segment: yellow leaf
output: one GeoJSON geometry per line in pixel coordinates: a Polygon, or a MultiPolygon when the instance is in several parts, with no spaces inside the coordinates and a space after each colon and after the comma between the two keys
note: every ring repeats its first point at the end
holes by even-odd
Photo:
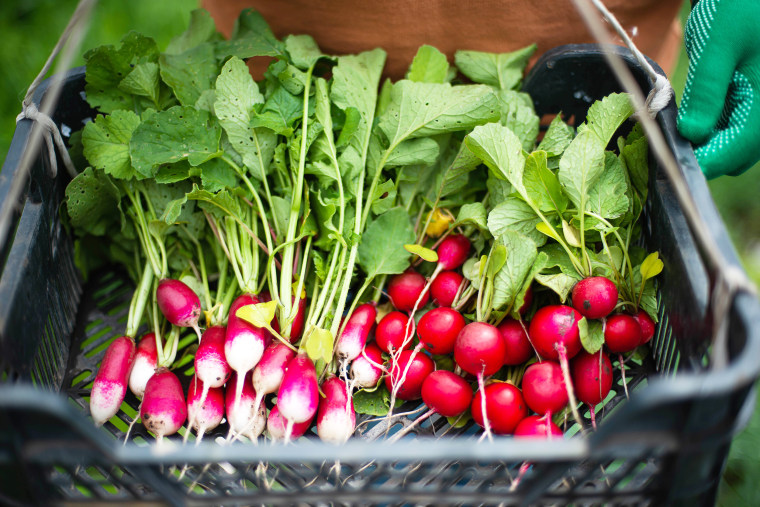
{"type": "Polygon", "coordinates": [[[318,328],[314,328],[307,338],[304,348],[312,361],[316,362],[321,359],[327,363],[329,363],[332,359],[332,355],[334,342],[334,338],[332,334],[329,330],[318,328]]]}
{"type": "Polygon", "coordinates": [[[439,237],[448,230],[449,225],[452,221],[452,217],[446,214],[439,209],[436,209],[428,214],[429,222],[425,232],[428,236],[436,238],[439,237]]]}
{"type": "Polygon", "coordinates": [[[664,263],[659,258],[658,252],[653,252],[647,256],[640,266],[640,272],[642,276],[643,281],[645,281],[656,276],[661,273],[664,267],[664,263]]]}
{"type": "Polygon", "coordinates": [[[557,241],[561,241],[561,240],[556,230],[552,227],[543,222],[539,222],[536,226],[536,229],[540,232],[548,236],[557,241]]]}
{"type": "Polygon", "coordinates": [[[438,256],[435,251],[417,244],[405,244],[404,248],[411,253],[418,256],[424,260],[428,262],[438,262],[438,256]]]}
{"type": "Polygon", "coordinates": [[[276,301],[269,301],[256,304],[248,305],[242,307],[237,310],[236,316],[248,322],[257,327],[265,327],[269,326],[274,317],[277,305],[276,301]]]}
{"type": "Polygon", "coordinates": [[[563,232],[565,239],[570,246],[577,247],[581,247],[579,232],[577,229],[564,220],[562,220],[562,224],[563,232]]]}

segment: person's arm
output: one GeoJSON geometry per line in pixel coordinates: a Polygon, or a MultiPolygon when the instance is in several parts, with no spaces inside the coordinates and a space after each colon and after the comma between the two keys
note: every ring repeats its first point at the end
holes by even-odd
{"type": "Polygon", "coordinates": [[[760,40],[757,35],[760,24],[760,2],[749,0],[699,0],[694,6],[686,25],[685,36],[686,50],[690,60],[687,81],[680,107],[678,125],[679,132],[694,144],[696,157],[707,179],[727,174],[738,176],[760,160],[760,40]]]}

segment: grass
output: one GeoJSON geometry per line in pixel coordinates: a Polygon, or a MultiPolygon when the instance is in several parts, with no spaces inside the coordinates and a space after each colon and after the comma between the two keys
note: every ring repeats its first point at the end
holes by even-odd
{"type": "MultiPolygon", "coordinates": [[[[0,60],[4,68],[0,76],[0,160],[7,154],[15,125],[14,120],[27,87],[39,71],[56,42],[77,2],[73,0],[9,0],[0,2],[0,31],[3,35],[3,43],[0,47],[0,60]]],[[[197,6],[197,0],[102,0],[97,4],[82,50],[102,44],[115,44],[127,30],[137,30],[156,39],[160,48],[165,46],[170,38],[186,27],[190,10],[197,6]]],[[[760,283],[760,167],[755,167],[739,177],[723,177],[709,183],[716,204],[734,241],[737,250],[747,271],[756,283],[760,283]]],[[[760,490],[756,486],[760,473],[760,463],[756,451],[760,446],[760,410],[756,409],[754,416],[746,429],[735,439],[723,479],[719,501],[719,505],[760,505],[760,490]]],[[[682,58],[671,77],[677,90],[682,89],[687,66],[686,58],[682,58]]],[[[82,65],[84,61],[80,58],[73,64],[82,65]]],[[[688,14],[688,7],[685,3],[683,15],[688,14]]]]}

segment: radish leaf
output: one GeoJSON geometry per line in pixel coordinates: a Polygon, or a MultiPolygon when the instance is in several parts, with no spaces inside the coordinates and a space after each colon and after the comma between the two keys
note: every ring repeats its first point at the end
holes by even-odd
{"type": "Polygon", "coordinates": [[[428,262],[438,262],[438,256],[435,251],[417,244],[405,244],[404,247],[407,251],[414,255],[418,256],[422,259],[428,262]]]}
{"type": "Polygon", "coordinates": [[[182,106],[194,106],[204,91],[212,89],[219,70],[218,64],[214,56],[214,51],[212,45],[201,45],[177,55],[161,54],[159,61],[161,78],[173,91],[182,106]]]}
{"type": "MultiPolygon", "coordinates": [[[[614,219],[623,215],[629,209],[629,201],[627,196],[628,186],[624,167],[620,159],[611,152],[605,152],[605,166],[604,171],[596,183],[590,188],[588,197],[587,210],[607,219],[614,219]]],[[[589,223],[585,223],[585,229],[591,228],[589,223]]]]}
{"type": "Polygon", "coordinates": [[[463,74],[475,82],[489,85],[502,89],[512,89],[517,87],[521,82],[524,70],[529,58],[536,51],[536,45],[534,44],[509,53],[492,53],[477,51],[456,51],[455,56],[455,64],[463,74]]]}
{"type": "Polygon", "coordinates": [[[415,242],[415,236],[410,219],[405,209],[396,207],[381,215],[368,224],[359,244],[358,253],[358,263],[369,277],[385,274],[395,274],[403,272],[408,266],[409,253],[404,249],[404,245],[415,242]]]}
{"type": "Polygon", "coordinates": [[[98,115],[94,121],[85,125],[82,136],[83,152],[87,159],[94,168],[102,170],[107,174],[118,179],[129,179],[142,176],[132,168],[129,152],[129,144],[133,133],[140,123],[139,117],[131,111],[118,110],[107,116],[98,115]]]}
{"type": "Polygon", "coordinates": [[[316,363],[320,359],[327,363],[329,363],[332,359],[334,340],[332,333],[328,330],[319,328],[314,328],[302,346],[311,360],[316,363]]]}
{"type": "Polygon", "coordinates": [[[449,64],[445,55],[436,48],[429,45],[422,45],[418,50],[413,60],[406,77],[411,81],[431,83],[444,83],[450,81],[449,70],[449,64]]]}
{"type": "Polygon", "coordinates": [[[499,236],[508,230],[513,230],[522,234],[530,238],[538,247],[546,243],[546,236],[536,228],[543,223],[530,206],[520,199],[516,197],[510,197],[493,208],[488,215],[488,229],[495,238],[499,236]]]}
{"type": "Polygon", "coordinates": [[[113,232],[114,227],[120,231],[124,219],[120,204],[120,192],[111,179],[101,172],[88,167],[70,182],[66,189],[66,205],[70,220],[72,226],[85,232],[97,236],[101,236],[113,232]]]}
{"type": "Polygon", "coordinates": [[[563,121],[559,113],[552,121],[546,131],[543,138],[537,148],[537,150],[541,150],[547,152],[547,157],[556,157],[561,156],[574,137],[574,129],[563,121]]]}
{"type": "Polygon", "coordinates": [[[522,289],[526,277],[531,270],[538,254],[535,243],[527,237],[515,231],[507,230],[496,238],[497,243],[506,247],[507,255],[506,262],[494,279],[494,295],[492,307],[497,310],[512,306],[517,293],[522,289]]]}
{"type": "Polygon", "coordinates": [[[588,353],[593,354],[599,351],[604,344],[604,335],[602,322],[598,320],[588,320],[584,316],[578,323],[580,338],[583,347],[588,353]]]}
{"type": "Polygon", "coordinates": [[[563,213],[566,209],[568,204],[568,199],[563,193],[557,176],[547,167],[547,152],[538,150],[532,153],[527,157],[523,177],[523,182],[526,191],[532,200],[541,211],[546,212],[555,211],[559,214],[563,213]]]}
{"type": "Polygon", "coordinates": [[[250,305],[246,305],[239,308],[235,314],[236,316],[257,327],[262,328],[268,327],[274,318],[277,306],[277,301],[269,301],[250,305]]]}

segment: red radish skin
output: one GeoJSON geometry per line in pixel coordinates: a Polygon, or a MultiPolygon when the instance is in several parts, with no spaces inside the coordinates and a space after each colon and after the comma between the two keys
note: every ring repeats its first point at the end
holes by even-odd
{"type": "Polygon", "coordinates": [[[505,344],[497,328],[490,324],[482,322],[473,322],[463,327],[455,340],[454,355],[455,362],[466,372],[477,376],[489,376],[497,372],[503,365],[506,352],[505,344]]]}
{"type": "Polygon", "coordinates": [[[539,414],[556,414],[566,407],[569,400],[561,368],[558,363],[551,361],[543,361],[529,366],[525,371],[522,381],[522,392],[526,403],[530,409],[539,414]]]}
{"type": "Polygon", "coordinates": [[[391,360],[390,374],[385,377],[384,381],[386,386],[391,393],[396,392],[396,397],[406,401],[420,398],[422,385],[426,377],[434,371],[435,365],[432,359],[423,353],[413,350],[405,350],[399,354],[396,360],[391,360]]]}
{"type": "Polygon", "coordinates": [[[266,395],[277,392],[282,382],[288,363],[296,356],[296,352],[280,341],[275,341],[270,344],[264,352],[261,359],[253,371],[252,376],[252,385],[260,399],[266,395]]]}
{"type": "Polygon", "coordinates": [[[236,395],[234,387],[237,383],[234,374],[225,392],[225,405],[227,421],[229,425],[229,434],[227,438],[244,436],[254,442],[263,431],[266,424],[266,407],[262,404],[257,404],[256,393],[252,385],[250,372],[242,380],[243,389],[238,404],[234,403],[236,395]]]}
{"type": "Polygon", "coordinates": [[[267,330],[254,326],[236,315],[237,310],[243,306],[260,303],[259,298],[250,294],[242,294],[234,300],[230,308],[224,346],[225,357],[231,369],[237,373],[236,399],[238,399],[243,388],[242,383],[246,373],[254,369],[261,358],[270,338],[267,330]]]}
{"type": "Polygon", "coordinates": [[[523,305],[519,308],[518,312],[522,317],[526,314],[533,300],[533,293],[532,286],[529,286],[525,294],[524,299],[523,305]]]}
{"type": "Polygon", "coordinates": [[[354,431],[356,423],[356,416],[352,399],[348,394],[347,386],[342,380],[334,376],[330,376],[322,382],[321,390],[325,397],[320,399],[317,417],[317,433],[321,440],[336,444],[343,444],[350,438],[354,431]]]}
{"type": "Polygon", "coordinates": [[[459,334],[466,324],[464,317],[456,310],[449,308],[434,308],[425,314],[419,321],[417,328],[417,332],[420,342],[426,350],[435,355],[442,355],[449,354],[454,351],[456,341],[459,334]]]}
{"type": "Polygon", "coordinates": [[[100,426],[117,414],[126,395],[130,374],[133,364],[135,353],[135,344],[133,338],[126,336],[122,336],[113,340],[107,349],[95,378],[90,396],[90,411],[96,426],[100,426]]]}
{"type": "Polygon", "coordinates": [[[640,309],[633,317],[638,323],[641,329],[642,333],[642,340],[640,344],[641,345],[648,343],[653,337],[655,332],[655,324],[652,318],[645,311],[640,309]]]}
{"type": "MultiPolygon", "coordinates": [[[[224,349],[226,338],[226,329],[222,326],[213,326],[208,328],[203,332],[200,343],[196,352],[194,360],[194,367],[196,375],[203,385],[204,389],[223,387],[231,375],[232,370],[227,362],[224,349]]],[[[200,399],[201,403],[205,400],[205,396],[202,394],[200,399]]]]}
{"type": "Polygon", "coordinates": [[[454,271],[443,271],[432,281],[430,289],[433,303],[439,307],[451,307],[464,280],[462,275],[454,271]]]}
{"type": "Polygon", "coordinates": [[[304,351],[289,361],[277,396],[277,403],[281,415],[292,424],[296,424],[312,420],[317,411],[319,399],[317,376],[314,364],[304,351]]]}
{"type": "Polygon", "coordinates": [[[381,349],[374,343],[368,343],[361,355],[352,362],[350,371],[351,387],[367,388],[371,388],[375,387],[383,376],[383,359],[381,349]]]}
{"type": "Polygon", "coordinates": [[[425,277],[412,269],[408,270],[391,278],[387,288],[387,292],[390,300],[394,308],[403,312],[408,312],[413,310],[418,299],[422,298],[417,306],[420,308],[427,304],[429,297],[429,292],[425,291],[426,287],[426,282],[425,277]]]}
{"type": "Polygon", "coordinates": [[[534,351],[525,328],[521,322],[507,317],[497,328],[505,344],[505,359],[504,364],[510,366],[523,364],[534,355],[534,351]]]}
{"type": "Polygon", "coordinates": [[[144,427],[160,440],[164,437],[176,433],[182,426],[187,418],[187,407],[183,389],[177,376],[166,368],[160,366],[148,382],[140,408],[140,416],[144,427]]]}
{"type": "Polygon", "coordinates": [[[198,322],[201,315],[201,304],[198,295],[187,285],[179,280],[171,279],[163,279],[158,282],[158,286],[156,292],[156,301],[161,312],[169,322],[180,327],[190,327],[196,330],[200,340],[201,334],[198,326],[198,322]]]}
{"type": "Polygon", "coordinates": [[[422,383],[421,394],[424,403],[431,409],[445,417],[455,417],[460,415],[469,408],[473,397],[472,387],[461,377],[447,370],[438,370],[429,374],[422,383]]]}
{"type": "Polygon", "coordinates": [[[578,399],[589,406],[592,428],[596,428],[595,406],[602,402],[610,392],[613,381],[612,372],[612,365],[608,356],[600,350],[594,354],[590,354],[584,350],[571,361],[570,367],[572,380],[578,399]]]}
{"type": "Polygon", "coordinates": [[[572,291],[572,306],[582,315],[591,319],[599,319],[605,317],[611,313],[617,305],[618,297],[618,290],[614,283],[606,277],[597,276],[595,277],[588,277],[578,282],[574,287],[572,291]]]}
{"type": "Polygon", "coordinates": [[[204,400],[202,398],[203,388],[202,381],[195,375],[189,384],[187,398],[187,409],[189,425],[192,429],[195,429],[198,435],[198,442],[202,439],[204,433],[217,427],[221,422],[225,414],[225,399],[223,387],[217,387],[209,388],[204,400]]]}
{"type": "MultiPolygon", "coordinates": [[[[407,315],[399,311],[392,311],[385,315],[379,322],[375,331],[375,341],[381,350],[387,353],[392,354],[399,352],[404,344],[407,325],[410,319],[407,315]]],[[[414,322],[412,322],[412,333],[414,330],[414,322]]],[[[408,348],[409,344],[408,342],[404,348],[408,348]]]]}
{"type": "Polygon", "coordinates": [[[522,420],[529,415],[528,408],[519,389],[511,383],[503,382],[493,382],[485,386],[484,390],[479,390],[475,393],[471,406],[472,419],[481,427],[486,428],[482,407],[483,403],[482,393],[485,392],[485,403],[487,418],[490,428],[495,434],[511,434],[522,420]]]}
{"type": "Polygon", "coordinates": [[[532,343],[541,358],[555,361],[559,359],[558,345],[563,345],[567,352],[568,360],[580,351],[582,347],[578,327],[578,322],[581,318],[580,314],[570,306],[560,305],[548,305],[538,310],[531,321],[528,333],[532,343]]]}
{"type": "MultiPolygon", "coordinates": [[[[266,426],[270,436],[273,440],[282,441],[286,440],[287,432],[287,422],[282,416],[279,411],[279,409],[276,404],[270,412],[266,422],[266,426]]],[[[297,439],[304,435],[309,429],[311,427],[312,419],[310,419],[302,423],[293,424],[288,439],[297,439]]]]}
{"type": "Polygon", "coordinates": [[[564,437],[561,429],[548,418],[544,416],[532,415],[522,420],[517,426],[514,431],[514,436],[521,438],[551,439],[564,437]]]}
{"type": "Polygon", "coordinates": [[[305,316],[307,305],[307,300],[304,296],[298,299],[297,313],[291,325],[289,340],[294,345],[300,338],[304,330],[305,316]]]}
{"type": "Polygon", "coordinates": [[[137,346],[135,354],[134,361],[129,378],[129,387],[131,391],[137,398],[142,399],[145,389],[146,384],[155,371],[158,366],[158,360],[155,333],[150,333],[144,334],[137,346]]]}
{"type": "Polygon", "coordinates": [[[607,319],[604,332],[604,336],[605,344],[610,352],[617,353],[622,353],[629,352],[636,348],[642,341],[642,331],[640,326],[634,317],[626,314],[618,314],[612,316],[607,319]]]}
{"type": "Polygon", "coordinates": [[[376,319],[377,313],[376,307],[370,303],[366,303],[358,306],[353,312],[346,323],[344,328],[336,344],[335,351],[338,358],[343,361],[351,361],[359,356],[367,341],[367,339],[376,319]]]}
{"type": "Polygon", "coordinates": [[[438,267],[443,270],[452,270],[461,266],[466,260],[468,256],[471,244],[469,240],[466,236],[459,234],[453,234],[444,239],[439,245],[436,251],[438,255],[438,267]]]}

